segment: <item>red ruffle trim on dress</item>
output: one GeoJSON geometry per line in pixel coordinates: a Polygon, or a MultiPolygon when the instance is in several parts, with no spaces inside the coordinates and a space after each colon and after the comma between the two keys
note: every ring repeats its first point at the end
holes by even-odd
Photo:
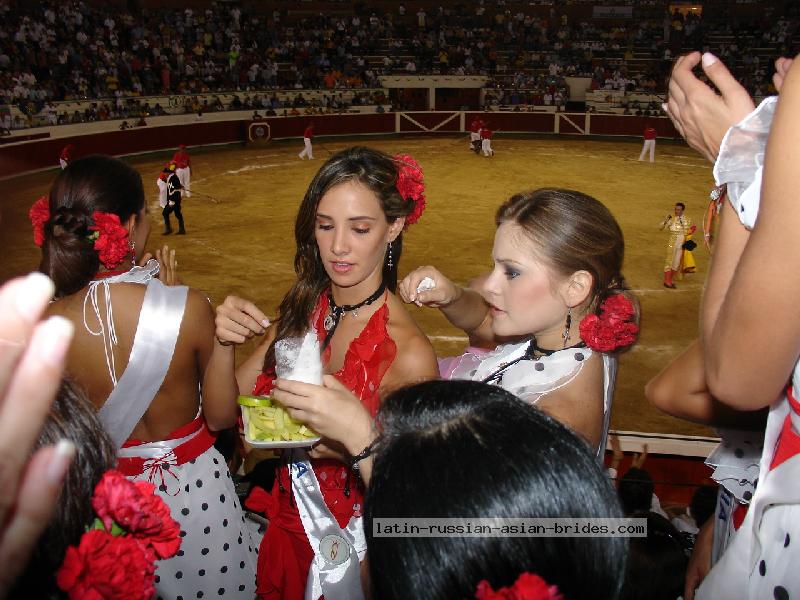
{"type": "MultiPolygon", "coordinates": [[[[270,494],[260,490],[248,504],[263,509],[271,521],[260,546],[257,577],[257,592],[260,599],[291,599],[304,597],[307,578],[313,555],[291,494],[291,483],[288,478],[288,470],[284,467],[277,469],[275,484],[270,494]],[[279,480],[286,491],[280,492],[279,480]]],[[[387,325],[389,318],[388,304],[384,304],[372,315],[362,331],[350,344],[346,352],[343,367],[333,375],[357,396],[374,417],[379,406],[378,390],[383,377],[396,357],[396,344],[388,335],[387,325]]],[[[312,464],[326,503],[341,527],[345,527],[353,516],[359,516],[363,503],[363,488],[359,480],[351,474],[345,465],[333,460],[313,460],[312,464]],[[350,479],[350,495],[345,497],[344,490],[348,475],[350,479]]],[[[326,334],[323,323],[329,307],[327,293],[322,293],[314,312],[313,323],[321,342],[326,334]]],[[[259,374],[253,390],[254,395],[268,395],[272,392],[275,374],[271,372],[259,374]]],[[[322,356],[323,363],[328,363],[330,358],[330,346],[322,356]]]]}

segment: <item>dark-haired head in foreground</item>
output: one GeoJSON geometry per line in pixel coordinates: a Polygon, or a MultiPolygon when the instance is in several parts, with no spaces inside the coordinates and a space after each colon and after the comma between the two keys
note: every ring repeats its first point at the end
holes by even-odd
{"type": "Polygon", "coordinates": [[[95,487],[106,471],[114,467],[116,460],[116,450],[97,418],[95,410],[79,387],[68,380],[64,380],[55,399],[34,450],[49,445],[54,445],[63,439],[71,441],[76,449],[76,454],[67,472],[53,516],[39,541],[26,569],[22,574],[10,594],[10,598],[24,599],[62,597],[55,584],[55,574],[63,561],[68,545],[78,545],[82,536],[96,518],[91,502],[95,487]]]}
{"type": "Polygon", "coordinates": [[[478,582],[486,578],[494,589],[512,585],[523,571],[531,572],[558,586],[566,599],[614,599],[619,595],[625,571],[628,540],[624,538],[532,537],[374,537],[372,527],[375,518],[603,518],[623,516],[613,488],[585,443],[563,425],[500,388],[470,381],[430,381],[397,391],[385,399],[379,417],[382,432],[365,501],[365,524],[370,581],[365,585],[374,600],[421,598],[438,599],[473,598],[478,582]]]}

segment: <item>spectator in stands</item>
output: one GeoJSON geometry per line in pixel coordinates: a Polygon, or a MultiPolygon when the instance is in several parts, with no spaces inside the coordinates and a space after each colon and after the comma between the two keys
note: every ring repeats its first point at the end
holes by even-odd
{"type": "Polygon", "coordinates": [[[662,515],[644,510],[631,513],[630,518],[646,519],[647,533],[646,537],[630,537],[630,554],[622,600],[675,600],[682,596],[683,590],[683,581],[687,563],[687,545],[677,529],[662,515]]]}

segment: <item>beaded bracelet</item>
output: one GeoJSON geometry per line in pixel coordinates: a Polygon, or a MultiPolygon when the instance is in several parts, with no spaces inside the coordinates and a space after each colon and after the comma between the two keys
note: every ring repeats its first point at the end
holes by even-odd
{"type": "Polygon", "coordinates": [[[353,456],[350,462],[350,468],[356,473],[360,473],[360,469],[359,465],[360,461],[365,459],[372,455],[373,449],[372,443],[365,447],[362,451],[357,454],[353,456]]]}

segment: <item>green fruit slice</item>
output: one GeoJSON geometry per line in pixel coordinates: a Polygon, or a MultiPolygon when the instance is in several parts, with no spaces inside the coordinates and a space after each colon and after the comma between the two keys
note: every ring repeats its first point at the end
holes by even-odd
{"type": "Polygon", "coordinates": [[[252,407],[272,407],[272,399],[269,397],[256,396],[248,395],[240,395],[237,400],[239,405],[243,406],[252,407]]]}

